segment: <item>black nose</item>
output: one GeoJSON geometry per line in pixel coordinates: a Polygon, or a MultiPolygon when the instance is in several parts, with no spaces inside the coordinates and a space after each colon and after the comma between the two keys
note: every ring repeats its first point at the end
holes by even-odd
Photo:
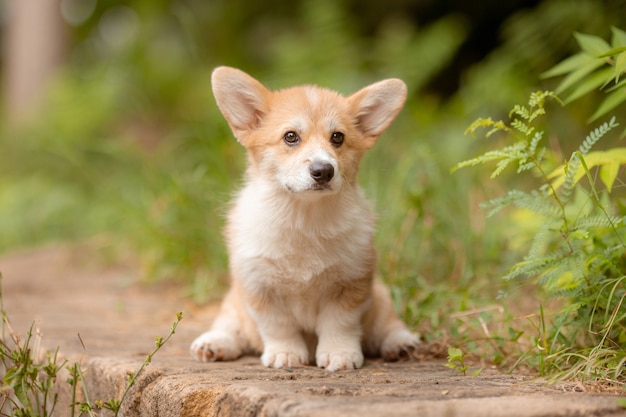
{"type": "Polygon", "coordinates": [[[333,178],[334,174],[334,169],[332,165],[328,163],[315,162],[310,165],[310,174],[312,178],[317,182],[315,183],[323,184],[327,183],[333,178]]]}

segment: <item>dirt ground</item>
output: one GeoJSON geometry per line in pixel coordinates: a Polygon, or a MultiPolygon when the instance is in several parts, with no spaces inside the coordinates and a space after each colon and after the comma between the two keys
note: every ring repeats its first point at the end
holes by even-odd
{"type": "Polygon", "coordinates": [[[216,311],[216,305],[200,308],[182,295],[182,288],[169,285],[144,286],[137,283],[137,269],[130,267],[106,267],[86,250],[61,247],[49,247],[38,250],[12,254],[0,258],[4,305],[16,333],[24,334],[34,321],[46,348],[58,347],[66,357],[80,361],[88,371],[88,383],[92,398],[108,398],[118,396],[123,388],[129,373],[137,369],[154,346],[155,337],[167,335],[178,311],[182,311],[184,317],[175,335],[156,356],[133,390],[133,394],[123,407],[125,416],[326,416],[498,416],[626,416],[626,411],[616,405],[617,395],[584,392],[576,383],[566,383],[550,386],[526,376],[504,374],[493,369],[486,369],[476,377],[466,376],[443,366],[445,360],[426,356],[420,361],[385,363],[380,360],[368,360],[361,370],[330,373],[314,366],[275,370],[262,367],[258,358],[246,357],[231,363],[199,364],[188,355],[188,345],[198,333],[206,329],[216,311]]]}

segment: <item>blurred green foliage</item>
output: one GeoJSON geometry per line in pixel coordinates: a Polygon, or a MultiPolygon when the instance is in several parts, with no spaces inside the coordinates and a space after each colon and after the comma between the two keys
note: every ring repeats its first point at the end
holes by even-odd
{"type": "Polygon", "coordinates": [[[626,100],[626,80],[623,78],[626,70],[626,32],[613,26],[610,44],[600,37],[579,33],[574,33],[582,51],[568,58],[542,75],[546,77],[566,75],[556,90],[558,94],[568,91],[566,102],[570,102],[599,89],[603,89],[607,94],[606,98],[602,101],[589,120],[594,121],[612,111],[626,100]]]}
{"type": "MultiPolygon", "coordinates": [[[[624,162],[624,148],[614,148],[609,151],[590,151],[601,140],[611,137],[610,132],[619,126],[614,117],[591,131],[570,158],[555,169],[551,151],[544,145],[545,131],[537,129],[538,122],[547,114],[546,108],[551,100],[561,101],[553,92],[540,91],[531,94],[528,105],[515,105],[510,113],[510,121],[479,118],[467,129],[472,135],[486,127],[486,139],[499,135],[506,137],[507,145],[458,164],[453,169],[495,163],[491,178],[499,176],[512,165],[517,167],[517,175],[531,176],[540,180],[540,186],[529,191],[514,188],[505,195],[486,202],[485,207],[490,208],[490,216],[508,207],[524,215],[527,220],[523,226],[533,237],[527,245],[529,249],[523,259],[515,263],[504,277],[505,281],[527,279],[536,282],[548,296],[558,298],[563,306],[558,313],[546,317],[541,310],[532,347],[521,356],[544,375],[559,373],[570,376],[580,373],[580,379],[620,381],[624,379],[621,363],[626,362],[623,346],[626,329],[623,324],[626,272],[624,260],[625,240],[624,211],[618,196],[612,194],[613,186],[623,187],[623,182],[616,177],[624,162]],[[590,170],[600,164],[597,173],[590,170]]],[[[510,227],[519,229],[514,216],[509,214],[510,227]]]]}
{"type": "MultiPolygon", "coordinates": [[[[449,337],[467,341],[486,320],[502,321],[508,310],[534,311],[538,303],[532,300],[496,310],[454,318],[449,312],[472,311],[494,303],[498,293],[518,284],[499,280],[524,250],[519,243],[521,228],[496,217],[486,225],[480,203],[497,195],[519,179],[503,174],[503,183],[487,183],[488,170],[474,170],[451,176],[448,170],[459,161],[484,150],[484,144],[467,140],[462,131],[477,115],[502,115],[539,87],[553,88],[555,80],[541,80],[538,76],[577,49],[573,31],[608,37],[611,26],[626,27],[620,1],[566,0],[525,1],[511,6],[494,0],[475,4],[450,0],[434,3],[393,0],[387,3],[325,0],[272,1],[227,0],[65,0],[72,29],[69,63],[50,89],[45,109],[33,124],[17,128],[4,125],[0,138],[0,252],[54,241],[93,240],[99,248],[139,263],[148,279],[182,279],[199,302],[218,295],[227,273],[227,261],[221,233],[229,198],[239,185],[246,158],[216,107],[211,94],[210,73],[217,64],[240,67],[274,89],[301,83],[316,83],[347,94],[381,78],[400,77],[410,85],[406,109],[363,162],[361,182],[379,212],[378,250],[380,275],[392,286],[395,302],[406,319],[433,340],[449,337]]],[[[555,109],[550,120],[554,155],[567,154],[579,144],[558,140],[588,131],[586,121],[602,94],[590,94],[565,109],[555,109]]]]}

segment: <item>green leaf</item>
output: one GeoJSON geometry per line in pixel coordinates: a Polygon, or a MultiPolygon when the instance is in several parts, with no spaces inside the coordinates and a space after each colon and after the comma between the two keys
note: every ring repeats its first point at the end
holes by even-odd
{"type": "Polygon", "coordinates": [[[9,369],[5,372],[4,379],[4,384],[7,386],[11,386],[13,385],[13,381],[19,373],[19,368],[14,367],[9,369]]]}
{"type": "Polygon", "coordinates": [[[626,32],[616,27],[611,27],[612,33],[612,47],[615,48],[626,45],[626,32]]]}
{"type": "Polygon", "coordinates": [[[611,87],[606,89],[605,92],[610,93],[608,92],[614,91],[618,89],[622,88],[626,86],[626,79],[625,79],[616,84],[611,87]]]}
{"type": "MultiPolygon", "coordinates": [[[[609,163],[616,162],[622,164],[626,164],[626,147],[618,147],[603,151],[592,152],[599,155],[593,157],[593,161],[596,165],[609,163]]],[[[584,158],[589,162],[589,154],[584,158]]]]}
{"type": "Polygon", "coordinates": [[[593,56],[582,52],[567,58],[556,65],[547,71],[541,74],[541,78],[548,78],[569,73],[579,68],[580,67],[596,60],[593,56]]]}
{"type": "Polygon", "coordinates": [[[626,47],[624,47],[625,52],[623,52],[618,55],[615,60],[615,67],[614,65],[615,73],[615,78],[616,82],[619,82],[619,79],[621,75],[623,75],[626,70],[626,47]]]}
{"type": "Polygon", "coordinates": [[[463,351],[462,353],[461,349],[450,347],[448,349],[448,360],[451,361],[462,360],[463,356],[463,351]]]}
{"type": "Polygon", "coordinates": [[[604,68],[590,75],[574,88],[571,92],[565,99],[566,104],[570,103],[575,100],[594,90],[598,89],[608,81],[606,80],[611,80],[614,73],[613,68],[604,68]]]}
{"type": "MultiPolygon", "coordinates": [[[[597,166],[604,166],[613,164],[624,165],[626,164],[626,148],[622,147],[618,147],[605,151],[597,151],[588,153],[584,158],[586,165],[590,168],[597,166]]],[[[554,178],[552,185],[555,190],[565,183],[566,174],[563,169],[563,167],[559,167],[549,174],[548,173],[548,178],[554,178]]],[[[574,183],[577,183],[584,175],[584,170],[578,168],[576,172],[572,174],[574,183]]],[[[611,178],[609,177],[610,171],[603,175],[607,175],[607,181],[611,178]]],[[[602,179],[604,185],[608,184],[602,179]]],[[[602,175],[602,170],[600,174],[602,175]]]]}
{"type": "Polygon", "coordinates": [[[616,405],[619,407],[626,408],[626,397],[621,397],[616,400],[616,405]]]}
{"type": "Polygon", "coordinates": [[[589,120],[590,123],[605,115],[612,110],[625,101],[626,101],[626,88],[622,88],[614,91],[608,95],[604,101],[603,101],[589,120]]]}
{"type": "Polygon", "coordinates": [[[472,378],[473,377],[477,377],[483,370],[483,368],[480,368],[471,373],[472,378]]]}
{"type": "Polygon", "coordinates": [[[559,289],[566,290],[573,289],[577,288],[580,284],[575,278],[573,271],[567,271],[558,276],[556,283],[556,287],[559,289]]]}
{"type": "Polygon", "coordinates": [[[619,46],[619,47],[611,49],[597,56],[599,57],[596,58],[604,58],[612,56],[620,53],[624,51],[626,51],[626,46],[619,46]]]}
{"type": "Polygon", "coordinates": [[[619,168],[620,166],[619,162],[613,162],[603,165],[600,169],[600,178],[603,183],[607,189],[609,193],[612,191],[612,187],[619,172],[619,168]]]}
{"type": "Polygon", "coordinates": [[[558,94],[568,89],[592,72],[604,65],[605,61],[600,59],[596,59],[591,61],[574,71],[567,75],[559,85],[555,92],[558,94]]]}
{"type": "Polygon", "coordinates": [[[610,45],[603,39],[596,36],[579,33],[573,33],[578,42],[582,50],[592,55],[597,56],[601,54],[610,49],[610,45]]]}

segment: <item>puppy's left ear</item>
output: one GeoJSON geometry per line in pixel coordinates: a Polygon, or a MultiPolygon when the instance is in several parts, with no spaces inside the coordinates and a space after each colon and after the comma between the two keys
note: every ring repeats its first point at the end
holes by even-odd
{"type": "Polygon", "coordinates": [[[378,138],[391,123],[395,118],[403,106],[407,95],[407,88],[405,83],[399,79],[387,79],[368,86],[355,93],[349,97],[353,110],[357,120],[357,128],[362,132],[365,137],[367,149],[373,146],[378,138]]]}

